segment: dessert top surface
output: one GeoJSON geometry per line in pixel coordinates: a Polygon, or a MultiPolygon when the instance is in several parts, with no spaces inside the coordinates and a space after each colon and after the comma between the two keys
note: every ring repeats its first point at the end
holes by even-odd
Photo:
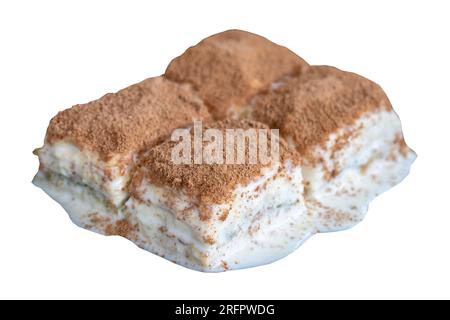
{"type": "Polygon", "coordinates": [[[285,47],[276,44],[263,37],[248,32],[237,30],[229,30],[206,38],[196,45],[188,49],[180,56],[171,61],[166,71],[165,75],[172,80],[191,83],[195,89],[199,92],[215,118],[222,119],[226,117],[230,108],[244,106],[255,94],[268,88],[272,82],[284,76],[301,73],[308,65],[304,60],[285,47]]]}
{"type": "Polygon", "coordinates": [[[380,108],[391,110],[391,105],[385,93],[376,83],[356,74],[342,71],[336,68],[327,66],[310,66],[307,71],[298,76],[287,79],[278,87],[265,94],[258,95],[252,102],[253,106],[252,118],[267,124],[273,128],[279,128],[282,136],[288,136],[292,138],[298,151],[304,156],[308,154],[310,147],[324,143],[330,134],[341,127],[351,124],[364,113],[374,111],[380,108]]]}
{"type": "Polygon", "coordinates": [[[174,128],[190,124],[195,119],[201,119],[208,120],[210,116],[205,106],[188,85],[181,85],[161,77],[147,79],[141,82],[114,93],[109,93],[97,100],[84,104],[76,105],[71,108],[58,113],[51,121],[47,130],[46,142],[51,143],[61,140],[66,140],[72,142],[80,148],[85,148],[98,153],[102,159],[107,159],[116,154],[124,154],[152,146],[167,137],[174,128]]]}
{"type": "MultiPolygon", "coordinates": [[[[265,163],[258,161],[254,163],[249,163],[249,149],[246,143],[245,152],[246,161],[239,164],[229,164],[224,159],[223,163],[199,164],[190,163],[186,164],[177,164],[172,161],[172,151],[179,142],[168,140],[150,150],[134,177],[131,187],[133,193],[144,179],[155,185],[183,191],[182,192],[197,199],[203,204],[220,203],[227,202],[235,189],[240,184],[244,185],[261,175],[263,168],[276,165],[278,159],[282,164],[288,159],[297,164],[298,156],[295,150],[290,149],[284,141],[273,136],[267,126],[254,121],[242,120],[224,120],[212,123],[202,128],[203,132],[207,129],[215,128],[226,138],[226,129],[266,129],[263,133],[267,138],[269,153],[272,140],[279,143],[279,159],[271,158],[265,163]]],[[[193,158],[195,150],[193,142],[189,150],[193,158]]],[[[195,130],[191,128],[189,134],[193,139],[195,130]]],[[[204,140],[202,145],[204,149],[209,143],[204,140]]],[[[232,148],[236,152],[238,147],[235,143],[232,148]]],[[[223,148],[225,155],[225,140],[223,148]]]]}

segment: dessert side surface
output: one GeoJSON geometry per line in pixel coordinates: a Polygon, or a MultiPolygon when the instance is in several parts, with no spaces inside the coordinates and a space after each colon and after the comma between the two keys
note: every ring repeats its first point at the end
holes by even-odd
{"type": "MultiPolygon", "coordinates": [[[[148,79],[117,92],[88,103],[74,106],[57,114],[50,122],[45,138],[44,146],[35,150],[40,166],[33,182],[64,208],[75,224],[98,233],[125,237],[140,247],[185,267],[206,272],[216,272],[257,266],[275,261],[291,253],[315,233],[343,230],[353,226],[363,219],[373,198],[402,181],[407,175],[416,155],[405,143],[399,119],[382,88],[364,77],[329,66],[312,66],[288,49],[257,35],[239,30],[230,30],[206,38],[169,63],[165,75],[148,79]],[[202,130],[211,129],[224,133],[229,129],[279,130],[279,160],[265,163],[223,164],[176,164],[171,157],[176,143],[170,138],[174,129],[186,128],[190,136],[194,134],[194,123],[202,121],[202,130]]],[[[211,142],[202,141],[204,149],[211,142]]]]}

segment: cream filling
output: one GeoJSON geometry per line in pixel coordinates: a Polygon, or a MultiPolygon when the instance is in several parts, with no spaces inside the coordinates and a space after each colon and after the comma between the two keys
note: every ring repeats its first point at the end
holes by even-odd
{"type": "Polygon", "coordinates": [[[104,199],[100,196],[91,188],[86,185],[74,182],[66,177],[58,174],[39,171],[33,179],[34,184],[44,190],[48,195],[62,206],[69,215],[70,219],[77,225],[81,227],[86,228],[98,233],[104,234],[104,227],[109,223],[113,223],[124,218],[122,210],[113,210],[106,205],[104,199]]]}
{"type": "Polygon", "coordinates": [[[397,184],[408,175],[410,167],[416,156],[413,152],[409,152],[406,158],[398,154],[398,160],[394,161],[389,158],[377,158],[373,160],[366,170],[365,174],[361,174],[361,168],[348,168],[322,188],[314,191],[306,196],[307,208],[316,215],[315,219],[318,232],[329,232],[343,230],[352,227],[362,220],[367,212],[369,203],[378,195],[397,184]]]}
{"type": "Polygon", "coordinates": [[[95,153],[85,150],[81,150],[72,143],[64,141],[60,141],[52,144],[47,144],[38,151],[39,160],[45,171],[59,174],[81,184],[85,184],[104,196],[109,201],[116,206],[120,206],[128,197],[128,193],[125,189],[130,178],[130,168],[121,171],[115,164],[114,159],[109,162],[101,161],[95,153]],[[105,175],[105,171],[109,171],[110,175],[105,175]]]}
{"type": "Polygon", "coordinates": [[[319,232],[337,231],[351,227],[363,219],[369,204],[376,196],[397,184],[408,174],[410,166],[417,156],[406,145],[403,151],[397,141],[402,135],[400,120],[394,112],[381,111],[368,114],[360,118],[352,125],[339,130],[328,138],[325,147],[317,147],[315,151],[316,156],[324,160],[319,165],[303,167],[303,176],[308,185],[305,197],[310,210],[317,215],[317,227],[319,232]],[[329,175],[336,169],[337,175],[330,179],[329,175]],[[335,146],[340,144],[344,144],[339,149],[335,146]]]}
{"type": "Polygon", "coordinates": [[[291,253],[314,233],[315,228],[310,216],[306,214],[305,207],[299,203],[289,205],[267,212],[267,216],[254,223],[259,227],[251,235],[243,229],[228,243],[221,246],[213,245],[208,245],[198,240],[193,231],[173,218],[173,213],[160,207],[138,203],[131,203],[134,207],[130,214],[138,221],[141,234],[145,244],[143,248],[178,264],[196,270],[208,272],[214,272],[253,267],[273,262],[291,253]]]}

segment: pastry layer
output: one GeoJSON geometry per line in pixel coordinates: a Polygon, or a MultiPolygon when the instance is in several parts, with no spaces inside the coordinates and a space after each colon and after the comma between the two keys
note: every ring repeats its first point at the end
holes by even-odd
{"type": "MultiPolygon", "coordinates": [[[[179,164],[172,162],[173,151],[179,142],[167,141],[151,149],[135,174],[130,189],[131,196],[126,205],[129,215],[137,219],[139,228],[149,241],[153,240],[149,250],[183,265],[202,271],[218,271],[259,265],[273,261],[288,253],[315,231],[311,218],[307,213],[303,197],[303,185],[301,168],[298,164],[297,154],[283,141],[279,141],[280,161],[273,159],[269,162],[252,164],[247,163],[237,164],[216,163],[208,164],[179,164]]],[[[205,134],[210,128],[225,136],[228,129],[259,130],[266,135],[271,135],[265,126],[257,122],[247,121],[228,120],[209,124],[201,130],[205,134]]],[[[204,149],[212,143],[208,140],[201,140],[204,149]]],[[[195,127],[189,131],[189,136],[195,138],[195,127]]],[[[190,145],[189,154],[195,154],[194,145],[190,145]]],[[[249,149],[249,143],[244,148],[249,149]]]]}
{"type": "Polygon", "coordinates": [[[311,217],[307,212],[302,195],[303,191],[301,168],[288,162],[282,167],[276,166],[264,169],[259,176],[245,185],[237,185],[227,202],[204,205],[191,196],[170,188],[154,185],[143,179],[126,205],[129,215],[136,219],[143,237],[148,240],[148,250],[184,266],[198,270],[212,272],[251,267],[272,262],[290,253],[316,231],[311,217]],[[209,218],[205,220],[202,211],[207,209],[209,218]]]}
{"type": "Polygon", "coordinates": [[[363,218],[369,203],[374,197],[399,182],[406,176],[415,157],[414,152],[407,147],[404,141],[400,122],[383,90],[373,82],[358,75],[327,66],[312,66],[298,77],[291,77],[279,82],[268,92],[254,98],[248,114],[250,118],[263,122],[274,128],[279,128],[282,136],[302,157],[303,176],[306,185],[305,196],[310,211],[317,216],[317,227],[319,232],[340,230],[353,226],[363,218]]]}
{"type": "Polygon", "coordinates": [[[128,186],[130,175],[142,152],[164,140],[174,129],[190,125],[195,120],[210,121],[210,115],[201,100],[188,85],[179,85],[161,76],[145,80],[113,94],[108,94],[99,99],[83,105],[77,105],[60,113],[52,119],[48,128],[44,147],[36,150],[40,163],[40,170],[62,175],[73,180],[87,185],[104,197],[107,202],[114,207],[122,205],[128,196],[128,186]]]}
{"type": "Polygon", "coordinates": [[[127,187],[130,180],[130,172],[134,163],[134,159],[127,159],[123,157],[116,157],[120,160],[111,159],[104,161],[95,153],[89,150],[82,150],[73,144],[66,141],[62,140],[51,144],[47,144],[38,151],[41,166],[40,171],[59,174],[75,182],[89,186],[92,190],[102,197],[114,207],[119,207],[128,197],[128,192],[127,187]]]}

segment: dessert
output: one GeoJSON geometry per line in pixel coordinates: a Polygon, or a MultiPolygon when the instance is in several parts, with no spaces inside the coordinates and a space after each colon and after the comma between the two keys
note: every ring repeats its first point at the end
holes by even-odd
{"type": "Polygon", "coordinates": [[[88,225],[82,216],[89,215],[96,220],[102,212],[107,216],[118,210],[128,198],[128,186],[133,168],[144,151],[163,140],[170,135],[172,129],[191,124],[195,119],[209,121],[210,116],[202,101],[188,85],[180,85],[161,77],[157,77],[145,80],[113,94],[108,94],[90,103],[78,105],[58,113],[50,122],[43,147],[35,151],[40,160],[40,169],[33,182],[40,186],[68,210],[73,220],[79,225],[83,219],[83,225],[88,225]]]}
{"type": "Polygon", "coordinates": [[[140,247],[186,267],[200,271],[213,272],[250,267],[272,262],[290,253],[316,232],[336,231],[351,227],[363,219],[369,203],[374,197],[398,183],[407,175],[416,155],[405,143],[399,119],[382,89],[375,83],[358,75],[327,66],[311,66],[291,51],[257,35],[238,30],[229,30],[204,39],[171,62],[163,76],[148,79],[100,99],[62,111],[50,121],[43,147],[35,150],[41,164],[33,182],[63,206],[77,225],[105,235],[119,235],[129,239],[140,247]],[[228,146],[236,138],[239,143],[228,146]]]}
{"type": "Polygon", "coordinates": [[[278,45],[258,35],[239,30],[230,30],[208,37],[196,45],[187,49],[185,53],[171,61],[165,73],[166,77],[177,82],[190,83],[199,93],[215,119],[223,119],[229,117],[236,118],[246,111],[246,107],[251,98],[260,92],[268,89],[272,84],[286,76],[300,74],[309,66],[304,60],[288,49],[278,45]]]}
{"type": "Polygon", "coordinates": [[[383,90],[375,83],[358,75],[327,66],[311,66],[301,75],[285,79],[269,92],[255,97],[252,103],[251,118],[260,121],[280,130],[281,135],[303,156],[303,177],[306,183],[305,196],[307,204],[312,212],[317,216],[317,227],[320,232],[341,230],[352,226],[363,219],[369,203],[374,197],[398,183],[408,174],[410,165],[416,157],[414,152],[404,142],[400,121],[383,90]]]}
{"type": "MultiPolygon", "coordinates": [[[[143,237],[144,248],[179,264],[201,271],[221,271],[265,264],[281,258],[294,250],[315,231],[311,218],[307,213],[303,197],[303,183],[297,154],[282,140],[279,145],[280,161],[271,161],[264,165],[259,162],[255,164],[249,164],[248,159],[242,164],[174,164],[171,158],[173,150],[177,143],[169,140],[151,149],[148,155],[135,174],[130,189],[131,196],[126,205],[127,211],[143,237]]],[[[225,137],[225,129],[264,129],[263,125],[255,122],[226,120],[211,124],[202,130],[214,128],[220,130],[225,137]]],[[[203,142],[204,147],[209,143],[203,142]]]]}

